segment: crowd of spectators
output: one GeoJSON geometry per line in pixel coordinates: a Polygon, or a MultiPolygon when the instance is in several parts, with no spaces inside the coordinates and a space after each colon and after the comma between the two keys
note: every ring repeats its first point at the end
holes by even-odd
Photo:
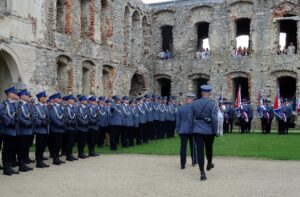
{"type": "Polygon", "coordinates": [[[208,48],[204,49],[198,49],[195,55],[197,60],[206,59],[208,59],[210,54],[210,52],[208,48]]]}
{"type": "Polygon", "coordinates": [[[168,50],[164,51],[162,48],[158,55],[159,59],[163,59],[161,60],[166,59],[172,59],[173,57],[173,53],[172,52],[168,50]]]}
{"type": "Polygon", "coordinates": [[[249,48],[243,47],[243,49],[240,45],[240,47],[236,48],[238,49],[234,48],[232,50],[232,55],[233,57],[246,56],[251,56],[251,50],[249,48]]]}
{"type": "Polygon", "coordinates": [[[291,55],[296,53],[296,49],[293,43],[291,42],[289,46],[287,47],[286,45],[282,50],[280,45],[278,45],[277,52],[278,55],[291,55]]]}

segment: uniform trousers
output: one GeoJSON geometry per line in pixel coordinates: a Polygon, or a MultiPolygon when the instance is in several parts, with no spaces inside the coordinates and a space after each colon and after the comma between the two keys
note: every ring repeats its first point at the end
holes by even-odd
{"type": "Polygon", "coordinates": [[[180,159],[181,167],[184,167],[186,164],[186,154],[187,144],[189,140],[190,151],[191,153],[192,163],[194,163],[193,160],[194,160],[193,157],[194,153],[193,144],[193,136],[190,134],[179,134],[181,143],[180,146],[180,159]]]}
{"type": "Polygon", "coordinates": [[[269,134],[271,129],[271,122],[273,122],[269,119],[263,118],[262,121],[262,132],[266,134],[269,134]]]}
{"type": "Polygon", "coordinates": [[[50,133],[51,143],[51,150],[53,158],[53,160],[54,162],[58,160],[59,158],[59,153],[61,149],[63,144],[64,136],[65,133],[58,133],[52,132],[50,133]]]}
{"type": "Polygon", "coordinates": [[[200,171],[204,171],[204,165],[205,161],[204,158],[204,148],[205,146],[206,157],[209,164],[212,163],[213,151],[213,147],[214,139],[215,135],[208,135],[194,133],[194,138],[196,145],[197,151],[198,163],[200,170],[200,171]]]}
{"type": "Polygon", "coordinates": [[[128,139],[129,127],[123,126],[121,132],[121,141],[122,147],[126,147],[124,148],[128,147],[128,139]]]}
{"type": "Polygon", "coordinates": [[[160,124],[158,120],[154,120],[153,123],[153,129],[154,139],[158,139],[159,137],[160,124]]]}
{"type": "Polygon", "coordinates": [[[250,133],[251,129],[251,125],[252,119],[249,118],[249,120],[246,125],[246,132],[249,133],[250,133]]]}
{"type": "Polygon", "coordinates": [[[17,152],[18,160],[20,166],[23,165],[25,165],[27,161],[30,147],[31,145],[32,136],[30,135],[19,135],[21,136],[17,136],[16,148],[17,152]]]}
{"type": "Polygon", "coordinates": [[[229,123],[228,119],[224,119],[223,125],[223,129],[224,133],[229,133],[229,123]]]}
{"type": "Polygon", "coordinates": [[[141,123],[139,126],[138,133],[136,140],[137,145],[141,145],[142,144],[142,140],[143,140],[146,129],[146,124],[145,123],[141,123]]]}
{"type": "Polygon", "coordinates": [[[66,153],[67,158],[68,157],[72,155],[73,153],[73,147],[75,143],[76,139],[76,131],[67,130],[65,137],[66,139],[66,151],[65,149],[66,153]]]}
{"type": "Polygon", "coordinates": [[[175,137],[176,121],[171,121],[171,137],[175,137]]]}
{"type": "Polygon", "coordinates": [[[135,131],[135,127],[127,127],[127,133],[129,146],[134,146],[134,141],[135,131]]]}
{"type": "Polygon", "coordinates": [[[3,140],[1,133],[0,135],[0,152],[2,150],[2,146],[3,140]]]}
{"type": "Polygon", "coordinates": [[[151,133],[151,122],[147,122],[145,125],[145,129],[143,133],[143,143],[147,143],[149,140],[151,133]]]}
{"type": "Polygon", "coordinates": [[[165,126],[164,128],[165,121],[159,121],[159,127],[158,138],[160,139],[164,138],[165,132],[165,126]]]}
{"type": "Polygon", "coordinates": [[[285,134],[288,134],[289,128],[289,124],[291,120],[291,118],[290,119],[289,117],[285,123],[285,134]]]}
{"type": "Polygon", "coordinates": [[[95,150],[96,140],[97,142],[96,138],[97,134],[97,130],[93,129],[89,129],[88,136],[88,144],[89,154],[95,153],[95,150]]]}
{"type": "Polygon", "coordinates": [[[284,134],[285,134],[285,125],[286,123],[282,120],[278,120],[278,133],[279,135],[284,134]]]}
{"type": "Polygon", "coordinates": [[[230,133],[232,133],[233,129],[233,122],[234,120],[233,119],[229,119],[229,120],[230,133]]]}
{"type": "Polygon", "coordinates": [[[16,144],[16,141],[17,137],[15,136],[11,136],[6,134],[2,134],[3,145],[2,152],[2,160],[4,168],[10,168],[11,165],[14,160],[14,152],[16,144]]]}
{"type": "Polygon", "coordinates": [[[44,157],[43,154],[45,151],[48,141],[48,134],[38,134],[37,132],[36,137],[36,147],[35,154],[37,163],[42,162],[44,157]]]}
{"type": "Polygon", "coordinates": [[[118,134],[119,132],[122,128],[122,126],[116,125],[111,125],[110,128],[110,149],[113,150],[117,150],[117,142],[119,139],[117,138],[119,138],[118,134]]]}
{"type": "Polygon", "coordinates": [[[172,129],[172,121],[168,120],[169,121],[166,121],[165,125],[166,137],[169,138],[171,137],[172,129]]]}
{"type": "Polygon", "coordinates": [[[246,131],[247,123],[245,119],[241,118],[239,119],[240,121],[240,125],[241,133],[245,133],[246,131]]]}
{"type": "Polygon", "coordinates": [[[98,135],[97,139],[97,143],[98,147],[103,147],[104,146],[105,134],[106,132],[105,127],[99,127],[98,135]]]}
{"type": "Polygon", "coordinates": [[[78,142],[77,146],[78,150],[78,154],[83,154],[84,152],[84,148],[86,144],[87,140],[87,133],[89,132],[79,131],[78,132],[78,138],[77,136],[78,142]]]}

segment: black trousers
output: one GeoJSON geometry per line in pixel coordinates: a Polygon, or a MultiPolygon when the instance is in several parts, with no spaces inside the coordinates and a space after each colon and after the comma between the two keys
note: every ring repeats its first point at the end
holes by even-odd
{"type": "Polygon", "coordinates": [[[193,136],[190,134],[179,134],[181,143],[180,146],[180,161],[181,167],[184,167],[186,164],[186,154],[187,144],[189,140],[189,142],[191,155],[192,161],[192,163],[194,163],[194,159],[193,154],[194,156],[193,141],[193,136]]]}
{"type": "Polygon", "coordinates": [[[135,132],[135,127],[127,127],[127,133],[129,146],[134,146],[135,144],[134,143],[134,139],[136,131],[135,132]]]}
{"type": "Polygon", "coordinates": [[[153,126],[153,120],[152,122],[148,122],[147,125],[147,131],[148,139],[153,140],[155,139],[154,127],[153,126]]]}
{"type": "Polygon", "coordinates": [[[128,147],[128,137],[129,127],[127,127],[123,126],[121,132],[121,141],[122,147],[128,147]]]}
{"type": "Polygon", "coordinates": [[[105,127],[100,127],[98,133],[97,141],[97,145],[100,147],[103,147],[104,145],[106,131],[105,127]]]}
{"type": "Polygon", "coordinates": [[[164,138],[165,132],[165,127],[164,126],[165,122],[163,121],[158,121],[159,125],[158,138],[160,139],[164,138]]]}
{"type": "Polygon", "coordinates": [[[53,158],[53,161],[55,161],[59,159],[59,153],[62,148],[63,144],[64,137],[65,133],[58,133],[52,132],[51,134],[50,132],[51,144],[51,150],[53,158]]]}
{"type": "Polygon", "coordinates": [[[230,133],[232,133],[233,129],[233,122],[234,120],[233,119],[229,119],[229,125],[230,131],[229,129],[230,133]]]}
{"type": "Polygon", "coordinates": [[[153,121],[153,126],[152,124],[153,128],[154,139],[158,139],[159,137],[160,123],[158,120],[154,120],[156,121],[153,121]]]}
{"type": "Polygon", "coordinates": [[[194,137],[196,145],[197,151],[198,163],[200,170],[200,171],[204,171],[204,162],[205,164],[204,155],[204,146],[205,148],[206,156],[208,163],[212,163],[213,151],[213,147],[214,139],[215,135],[214,135],[195,134],[194,133],[194,137]]]}
{"type": "Polygon", "coordinates": [[[91,154],[95,152],[95,147],[97,139],[96,138],[97,134],[97,130],[90,129],[88,133],[88,144],[89,154],[91,154]]]}
{"type": "Polygon", "coordinates": [[[117,150],[117,141],[119,141],[119,134],[118,134],[122,128],[122,126],[115,125],[111,125],[110,128],[110,149],[113,150],[117,150]]]}
{"type": "Polygon", "coordinates": [[[31,145],[32,136],[30,135],[21,135],[17,137],[17,145],[16,143],[17,151],[18,161],[20,165],[22,165],[26,164],[27,158],[28,160],[29,149],[31,145]]]}
{"type": "Polygon", "coordinates": [[[72,155],[73,153],[73,146],[75,145],[76,137],[76,131],[67,131],[65,136],[66,142],[65,140],[66,146],[65,145],[66,149],[66,155],[67,157],[72,155]]]}
{"type": "Polygon", "coordinates": [[[246,123],[245,119],[240,118],[240,125],[241,133],[245,133],[246,131],[247,125],[247,121],[246,123]]]}
{"type": "Polygon", "coordinates": [[[0,152],[2,149],[3,138],[1,134],[0,135],[0,152]]]}
{"type": "Polygon", "coordinates": [[[285,132],[285,122],[283,120],[279,120],[278,123],[278,134],[281,134],[279,135],[284,134],[285,134],[286,130],[285,132]]]}
{"type": "MultiPolygon", "coordinates": [[[[137,145],[139,145],[138,142],[138,140],[139,136],[138,138],[139,134],[139,128],[140,126],[136,127],[133,128],[133,133],[136,146],[137,145]]],[[[141,141],[140,139],[140,143],[141,145],[141,141]]]]}
{"type": "Polygon", "coordinates": [[[223,125],[223,129],[224,133],[229,133],[229,120],[228,119],[226,120],[224,119],[223,125]]]}
{"type": "Polygon", "coordinates": [[[291,118],[290,119],[289,117],[285,123],[285,134],[288,134],[289,128],[289,124],[291,120],[291,118]]]}
{"type": "Polygon", "coordinates": [[[136,137],[137,145],[143,144],[142,143],[142,141],[144,138],[145,133],[146,129],[146,124],[140,124],[139,127],[137,138],[136,137]]]}
{"type": "Polygon", "coordinates": [[[35,154],[37,163],[43,161],[43,157],[44,157],[43,155],[45,151],[46,147],[48,143],[48,135],[46,134],[36,134],[36,147],[35,154]]]}
{"type": "Polygon", "coordinates": [[[176,121],[171,121],[171,137],[175,137],[176,121]]]}
{"type": "Polygon", "coordinates": [[[263,119],[262,120],[262,130],[263,134],[270,134],[271,128],[272,120],[269,120],[265,118],[263,119]]]}
{"type": "Polygon", "coordinates": [[[16,146],[16,142],[17,138],[16,136],[12,136],[4,134],[2,134],[3,145],[2,152],[2,161],[4,166],[6,166],[11,165],[14,160],[14,153],[16,146]]]}
{"type": "Polygon", "coordinates": [[[78,150],[78,154],[80,154],[84,153],[84,149],[87,141],[87,133],[89,132],[78,131],[78,135],[77,138],[78,142],[77,146],[78,150]]]}
{"type": "Polygon", "coordinates": [[[251,125],[252,119],[248,119],[250,120],[246,123],[246,132],[249,133],[250,133],[251,129],[251,125]]]}

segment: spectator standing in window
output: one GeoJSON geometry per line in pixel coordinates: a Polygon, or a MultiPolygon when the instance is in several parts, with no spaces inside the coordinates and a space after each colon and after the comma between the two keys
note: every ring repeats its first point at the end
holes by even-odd
{"type": "Polygon", "coordinates": [[[202,52],[199,48],[196,53],[196,59],[198,60],[202,59],[202,52]]]}
{"type": "Polygon", "coordinates": [[[232,57],[236,57],[237,53],[237,52],[236,48],[233,48],[232,51],[232,57]]]}
{"type": "Polygon", "coordinates": [[[295,47],[292,42],[291,42],[287,50],[287,54],[290,55],[295,54],[295,47]]]}
{"type": "Polygon", "coordinates": [[[165,54],[166,55],[166,59],[172,59],[172,54],[168,49],[165,54]]]}
{"type": "Polygon", "coordinates": [[[238,47],[236,54],[237,56],[241,56],[242,52],[242,47],[240,47],[242,46],[238,47]]]}
{"type": "Polygon", "coordinates": [[[286,45],[282,51],[282,53],[283,55],[287,55],[287,48],[286,45]]]}
{"type": "Polygon", "coordinates": [[[159,53],[159,59],[166,59],[166,54],[163,50],[162,48],[161,51],[159,53]]]}
{"type": "Polygon", "coordinates": [[[277,50],[277,55],[282,55],[281,47],[282,46],[278,45],[277,50]]]}

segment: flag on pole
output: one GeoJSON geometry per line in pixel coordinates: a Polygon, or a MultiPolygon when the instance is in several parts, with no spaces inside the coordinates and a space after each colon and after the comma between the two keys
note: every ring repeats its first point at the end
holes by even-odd
{"type": "Polygon", "coordinates": [[[280,93],[279,88],[278,88],[275,100],[273,107],[274,112],[277,117],[281,118],[281,113],[282,115],[281,108],[281,104],[280,93]]]}
{"type": "Polygon", "coordinates": [[[297,115],[300,116],[300,97],[299,97],[297,109],[297,115]]]}
{"type": "Polygon", "coordinates": [[[235,102],[235,110],[238,117],[240,116],[241,102],[241,85],[240,87],[239,85],[238,90],[235,102]]]}

